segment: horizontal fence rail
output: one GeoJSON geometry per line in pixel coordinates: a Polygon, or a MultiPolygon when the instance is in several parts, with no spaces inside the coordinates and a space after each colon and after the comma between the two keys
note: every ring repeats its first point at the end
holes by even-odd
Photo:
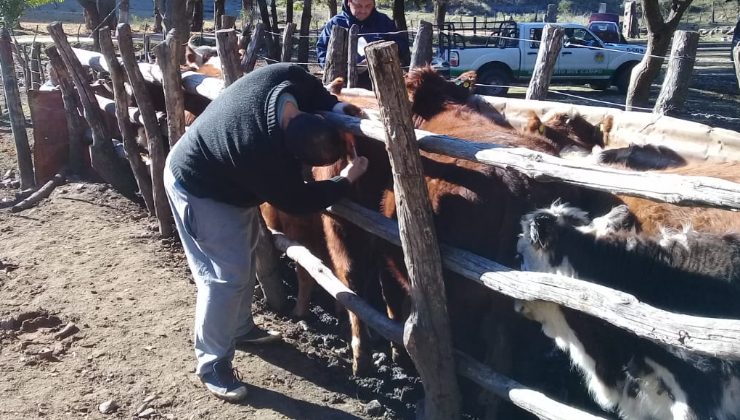
{"type": "MultiPolygon", "coordinates": [[[[657,200],[680,205],[697,205],[736,210],[740,208],[740,184],[716,178],[627,171],[575,161],[567,160],[522,148],[511,148],[488,143],[472,143],[464,140],[415,129],[420,148],[425,151],[504,168],[512,168],[538,181],[550,182],[555,181],[597,190],[657,200]]],[[[356,135],[360,135],[379,141],[386,141],[382,122],[361,119],[328,112],[324,114],[327,119],[356,135]]],[[[511,139],[515,134],[502,132],[492,134],[493,142],[498,136],[503,141],[511,139]]]]}
{"type": "MultiPolygon", "coordinates": [[[[632,295],[590,282],[552,274],[517,271],[469,252],[441,244],[440,249],[444,268],[495,291],[516,299],[527,300],[543,300],[553,302],[598,318],[643,338],[708,356],[740,361],[740,320],[706,318],[673,313],[656,308],[641,302],[632,295]]],[[[395,221],[354,203],[344,201],[328,208],[330,213],[353,223],[362,229],[400,247],[398,226],[395,221]]]]}
{"type": "MultiPolygon", "coordinates": [[[[602,417],[599,417],[556,401],[505,376],[500,374],[460,351],[455,351],[456,370],[458,374],[470,379],[483,388],[529,412],[533,413],[543,420],[606,420],[602,417]]],[[[275,247],[305,269],[316,281],[323,288],[348,309],[353,312],[369,326],[389,340],[403,345],[403,325],[390,319],[367,303],[344,285],[321,260],[312,254],[306,247],[288,238],[281,232],[271,230],[275,247]]]]}

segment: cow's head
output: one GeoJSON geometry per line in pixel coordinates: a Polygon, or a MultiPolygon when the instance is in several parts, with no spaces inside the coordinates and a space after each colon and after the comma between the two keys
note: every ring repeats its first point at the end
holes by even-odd
{"type": "Polygon", "coordinates": [[[601,124],[595,125],[587,121],[584,117],[577,113],[569,112],[552,112],[547,114],[540,118],[533,111],[529,111],[528,120],[525,128],[525,132],[542,135],[558,144],[560,148],[576,147],[590,152],[594,146],[604,147],[606,136],[604,130],[611,130],[611,116],[607,117],[601,124]]]}
{"type": "Polygon", "coordinates": [[[476,79],[475,72],[470,71],[464,73],[456,79],[451,81],[446,80],[430,66],[425,66],[411,69],[405,77],[405,81],[407,92],[412,103],[412,113],[428,120],[442,111],[445,105],[450,103],[465,104],[471,95],[474,88],[476,79]]]}

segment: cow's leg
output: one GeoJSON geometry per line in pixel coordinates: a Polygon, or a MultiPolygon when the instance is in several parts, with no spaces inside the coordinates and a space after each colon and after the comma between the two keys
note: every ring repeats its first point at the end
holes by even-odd
{"type": "Polygon", "coordinates": [[[315,281],[306,270],[299,266],[296,273],[298,285],[298,294],[295,306],[292,312],[293,316],[300,318],[304,318],[308,313],[309,305],[312,293],[315,285],[315,281]]]}
{"type": "MultiPolygon", "coordinates": [[[[329,252],[337,277],[348,287],[356,292],[362,289],[358,287],[361,277],[362,259],[367,257],[368,252],[367,243],[361,244],[364,252],[352,252],[352,245],[348,239],[347,230],[356,228],[342,224],[330,216],[322,216],[323,223],[329,252]]],[[[372,364],[369,352],[366,347],[369,340],[366,330],[360,318],[348,310],[351,332],[351,346],[353,357],[353,374],[361,376],[367,372],[372,364]]],[[[364,239],[364,235],[359,234],[359,237],[364,239]]]]}
{"type": "MultiPolygon", "coordinates": [[[[380,272],[380,281],[383,298],[386,304],[387,315],[392,320],[403,323],[410,312],[410,300],[407,293],[400,284],[407,284],[408,280],[405,274],[405,270],[398,268],[403,267],[403,263],[390,256],[387,260],[387,269],[380,272]]],[[[391,342],[391,353],[393,361],[406,369],[413,368],[414,365],[403,344],[391,342]]]]}

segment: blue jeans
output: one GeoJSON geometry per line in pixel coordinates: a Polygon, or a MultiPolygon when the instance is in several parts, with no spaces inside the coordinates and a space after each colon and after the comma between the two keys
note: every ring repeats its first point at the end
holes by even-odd
{"type": "Polygon", "coordinates": [[[259,232],[259,207],[245,208],[237,207],[211,199],[196,197],[188,193],[171,173],[168,159],[165,166],[164,177],[165,188],[185,254],[197,287],[197,292],[194,335],[194,344],[197,361],[196,374],[202,375],[210,370],[213,363],[223,360],[231,361],[234,355],[235,343],[234,339],[247,333],[254,327],[251,309],[256,277],[254,253],[259,232]]]}

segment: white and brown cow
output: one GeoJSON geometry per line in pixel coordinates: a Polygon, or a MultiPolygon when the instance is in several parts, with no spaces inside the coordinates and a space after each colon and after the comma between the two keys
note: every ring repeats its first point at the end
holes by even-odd
{"type": "MultiPolygon", "coordinates": [[[[625,206],[619,206],[606,215],[592,221],[579,209],[555,203],[551,208],[531,212],[522,218],[522,235],[517,245],[523,269],[567,275],[615,288],[634,295],[644,302],[666,310],[704,316],[740,319],[740,237],[733,235],[718,236],[686,230],[649,238],[633,234],[631,216],[625,206]]],[[[592,397],[602,408],[616,412],[624,419],[646,419],[698,420],[703,419],[734,420],[740,418],[740,363],[690,354],[682,350],[644,340],[591,316],[548,302],[517,302],[517,311],[543,325],[542,329],[571,359],[582,375],[592,397]]]]}

